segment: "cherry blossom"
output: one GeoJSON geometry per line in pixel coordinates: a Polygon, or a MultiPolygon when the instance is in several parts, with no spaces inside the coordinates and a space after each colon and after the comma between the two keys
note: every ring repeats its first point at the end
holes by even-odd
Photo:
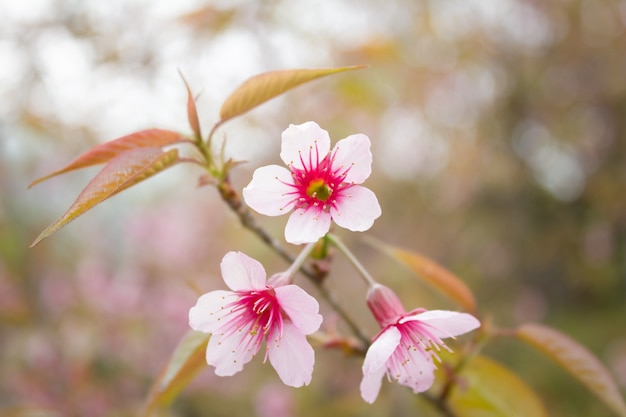
{"type": "Polygon", "coordinates": [[[373,403],[377,397],[382,384],[382,377],[387,374],[389,381],[393,379],[401,384],[412,388],[414,393],[422,392],[430,388],[434,381],[434,371],[436,367],[432,358],[439,360],[437,353],[442,348],[452,352],[441,339],[451,337],[466,333],[479,327],[481,323],[470,314],[450,311],[417,309],[407,313],[395,293],[389,288],[376,283],[368,292],[367,303],[374,316],[382,328],[367,351],[363,366],[363,377],[360,387],[362,398],[369,403],[373,403]]]}
{"type": "Polygon", "coordinates": [[[339,141],[331,151],[329,133],[314,122],[307,122],[300,125],[290,125],[282,134],[282,146],[280,156],[289,169],[276,165],[271,165],[259,168],[254,172],[252,180],[243,190],[244,199],[251,208],[264,215],[273,216],[281,215],[293,210],[286,225],[285,238],[288,242],[296,244],[315,242],[329,231],[332,220],[341,227],[354,231],[366,231],[382,213],[376,195],[370,190],[360,185],[368,178],[371,172],[372,157],[369,138],[362,134],[351,135],[339,141]]]}
{"type": "Polygon", "coordinates": [[[290,283],[291,278],[285,274],[277,274],[266,281],[266,274],[262,264],[240,252],[228,252],[221,261],[221,270],[224,281],[231,291],[218,290],[203,294],[189,312],[189,324],[192,329],[211,334],[206,353],[207,364],[215,367],[215,373],[220,376],[230,376],[242,370],[244,365],[252,359],[265,341],[265,360],[269,360],[281,379],[286,385],[297,387],[310,384],[314,364],[314,351],[305,336],[318,330],[322,321],[318,302],[301,288],[290,283]]]}

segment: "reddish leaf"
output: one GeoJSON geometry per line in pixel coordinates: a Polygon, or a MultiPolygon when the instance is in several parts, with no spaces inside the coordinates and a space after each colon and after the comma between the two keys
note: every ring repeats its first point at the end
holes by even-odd
{"type": "Polygon", "coordinates": [[[463,281],[451,272],[432,260],[420,254],[394,247],[372,239],[368,239],[373,246],[381,250],[402,263],[432,287],[458,304],[470,312],[474,312],[476,308],[476,301],[471,291],[463,281]]]}
{"type": "Polygon", "coordinates": [[[178,394],[181,390],[191,382],[198,372],[206,367],[206,363],[205,354],[209,335],[201,332],[190,331],[182,338],[169,361],[162,370],[158,378],[153,384],[143,411],[141,416],[146,417],[150,416],[156,407],[168,405],[178,394]]]}
{"type": "Polygon", "coordinates": [[[603,401],[618,415],[622,417],[626,417],[626,405],[620,392],[609,372],[599,360],[583,346],[561,332],[546,326],[538,324],[524,324],[517,329],[516,336],[533,346],[553,360],[581,382],[603,401]]]}
{"type": "Polygon", "coordinates": [[[34,246],[43,239],[49,236],[74,219],[108,198],[131,186],[136,184],[150,177],[172,165],[178,161],[178,149],[173,149],[164,153],[160,148],[140,148],[125,152],[110,160],[105,166],[88,184],[68,210],[58,219],[41,233],[30,246],[34,246]]]}
{"type": "Polygon", "coordinates": [[[188,84],[186,80],[183,76],[179,70],[179,73],[185,85],[188,94],[187,101],[187,108],[188,120],[191,128],[197,140],[201,140],[201,131],[198,117],[197,110],[194,97],[188,84]]]}
{"type": "Polygon", "coordinates": [[[188,140],[176,132],[160,129],[148,129],[131,134],[96,146],[87,152],[74,159],[70,164],[63,168],[32,182],[28,187],[29,188],[39,183],[58,175],[75,170],[107,162],[120,154],[136,148],[159,148],[188,140]]]}
{"type": "Polygon", "coordinates": [[[243,114],[262,103],[282,94],[289,90],[307,82],[326,76],[346,71],[363,68],[366,66],[352,66],[347,67],[316,69],[300,69],[271,71],[257,75],[247,80],[230,95],[223,104],[220,111],[221,123],[236,116],[243,114]]]}

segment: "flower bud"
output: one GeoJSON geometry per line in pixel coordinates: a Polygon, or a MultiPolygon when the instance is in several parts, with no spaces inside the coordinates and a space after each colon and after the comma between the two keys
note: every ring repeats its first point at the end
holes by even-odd
{"type": "Polygon", "coordinates": [[[375,284],[370,287],[367,296],[367,304],[378,323],[383,327],[393,323],[405,313],[405,310],[400,300],[393,290],[381,284],[375,284]]]}

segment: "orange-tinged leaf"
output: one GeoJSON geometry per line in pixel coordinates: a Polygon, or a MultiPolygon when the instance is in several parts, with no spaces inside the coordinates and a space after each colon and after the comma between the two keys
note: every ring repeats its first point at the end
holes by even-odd
{"type": "Polygon", "coordinates": [[[191,128],[197,140],[201,140],[201,131],[198,117],[197,110],[194,97],[188,84],[186,80],[179,70],[179,73],[185,85],[187,92],[187,110],[188,120],[191,128]]]}
{"type": "Polygon", "coordinates": [[[178,161],[178,149],[173,149],[165,152],[159,148],[139,148],[125,152],[110,160],[98,174],[91,180],[66,212],[39,235],[31,245],[31,247],[52,234],[68,223],[106,199],[150,177],[172,165],[178,161]]]}
{"type": "Polygon", "coordinates": [[[537,395],[526,383],[510,370],[492,359],[482,356],[477,356],[470,361],[460,372],[457,377],[459,382],[452,389],[448,398],[449,405],[454,415],[460,417],[546,417],[547,413],[543,404],[537,395]]]}
{"type": "Polygon", "coordinates": [[[98,145],[75,159],[65,167],[32,182],[28,187],[29,188],[39,183],[58,175],[87,167],[104,163],[127,151],[138,148],[160,148],[187,140],[183,136],[176,132],[168,130],[158,129],[148,129],[124,136],[114,140],[98,145]]]}
{"type": "Polygon", "coordinates": [[[517,329],[516,336],[533,346],[553,360],[581,382],[612,409],[619,416],[626,417],[626,405],[620,392],[609,372],[604,366],[590,351],[568,336],[552,328],[538,324],[524,324],[517,329]]]}
{"type": "Polygon", "coordinates": [[[453,273],[429,258],[415,252],[397,248],[374,239],[367,239],[373,246],[381,250],[402,263],[411,271],[417,275],[424,281],[439,292],[452,300],[469,312],[475,312],[476,306],[475,298],[467,285],[453,273]]]}
{"type": "Polygon", "coordinates": [[[206,367],[206,363],[205,354],[209,335],[201,332],[189,331],[179,343],[172,356],[154,383],[148,396],[142,415],[144,417],[150,416],[156,407],[161,407],[166,406],[177,396],[179,392],[191,382],[198,372],[206,367]]]}
{"type": "Polygon", "coordinates": [[[329,75],[362,68],[366,66],[350,66],[345,67],[314,69],[298,69],[271,71],[257,75],[247,80],[234,91],[226,100],[223,104],[220,111],[220,123],[237,116],[243,114],[266,101],[280,95],[289,90],[307,82],[329,75]]]}

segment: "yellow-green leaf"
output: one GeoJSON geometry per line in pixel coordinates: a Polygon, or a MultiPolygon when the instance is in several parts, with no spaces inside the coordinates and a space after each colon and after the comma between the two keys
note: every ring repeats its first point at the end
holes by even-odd
{"type": "Polygon", "coordinates": [[[553,360],[581,382],[612,409],[619,417],[626,417],[626,404],[616,384],[608,371],[604,366],[590,351],[568,336],[552,328],[538,324],[524,324],[517,329],[516,336],[528,343],[553,360]]]}
{"type": "Polygon", "coordinates": [[[172,356],[154,383],[148,396],[142,415],[144,417],[149,417],[156,407],[162,407],[166,406],[177,396],[180,391],[190,383],[200,370],[204,369],[206,365],[205,354],[209,335],[201,332],[189,331],[179,343],[172,356]]]}
{"type": "Polygon", "coordinates": [[[522,380],[518,376],[502,365],[495,361],[483,356],[477,356],[470,361],[461,371],[458,375],[458,383],[453,386],[448,399],[450,407],[454,415],[460,417],[546,417],[547,413],[541,401],[534,391],[522,380]]]}
{"type": "Polygon", "coordinates": [[[138,148],[123,153],[110,160],[98,174],[91,180],[66,212],[39,235],[31,245],[31,247],[52,234],[68,223],[106,199],[150,177],[172,165],[178,161],[178,149],[173,149],[165,152],[158,148],[138,148]]]}
{"type": "Polygon", "coordinates": [[[90,150],[79,156],[63,168],[32,182],[28,187],[29,188],[39,183],[58,175],[83,168],[104,163],[123,153],[132,149],[149,147],[150,148],[159,148],[181,142],[187,140],[177,132],[160,129],[148,129],[124,136],[119,138],[96,146],[90,150]]]}
{"type": "Polygon", "coordinates": [[[363,68],[366,66],[351,66],[347,67],[314,69],[298,69],[271,71],[257,75],[247,80],[234,91],[226,100],[223,104],[220,111],[220,124],[232,118],[243,114],[266,101],[280,95],[289,90],[307,82],[326,76],[346,71],[363,68]]]}
{"type": "Polygon", "coordinates": [[[434,261],[420,254],[388,245],[380,241],[369,238],[367,241],[375,247],[399,261],[429,285],[465,309],[470,312],[475,312],[476,306],[476,302],[474,297],[468,286],[459,278],[454,274],[434,261]]]}

